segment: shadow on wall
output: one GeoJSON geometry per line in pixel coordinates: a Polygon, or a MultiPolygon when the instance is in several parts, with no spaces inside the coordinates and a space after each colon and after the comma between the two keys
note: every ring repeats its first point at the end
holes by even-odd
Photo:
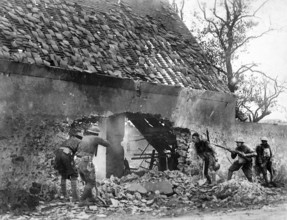
{"type": "MultiPolygon", "coordinates": [[[[100,117],[96,116],[83,117],[75,120],[63,117],[44,116],[28,115],[22,115],[16,118],[5,118],[6,129],[2,134],[0,142],[1,157],[0,164],[0,210],[4,212],[9,210],[22,211],[34,209],[39,203],[39,200],[50,201],[59,195],[60,189],[60,177],[53,167],[54,155],[54,151],[60,147],[62,142],[68,138],[68,133],[71,127],[75,127],[81,129],[85,129],[92,123],[99,121],[100,117]]],[[[84,186],[79,184],[80,188],[84,186]]]]}
{"type": "Polygon", "coordinates": [[[31,202],[31,198],[37,195],[37,198],[48,200],[53,198],[53,197],[57,191],[57,179],[52,165],[52,161],[54,156],[54,151],[65,138],[61,135],[67,132],[68,126],[68,122],[59,118],[38,116],[30,117],[26,115],[21,115],[21,117],[15,118],[6,118],[7,130],[1,133],[6,135],[1,138],[1,142],[0,179],[0,185],[1,195],[5,194],[0,200],[0,207],[2,211],[8,208],[14,209],[22,205],[22,208],[28,209],[33,208],[33,204],[38,204],[36,199],[35,203],[31,202]],[[21,199],[15,199],[15,195],[18,198],[21,194],[21,199]],[[9,192],[9,196],[5,195],[9,192]],[[28,194],[23,191],[29,192],[28,194]]]}

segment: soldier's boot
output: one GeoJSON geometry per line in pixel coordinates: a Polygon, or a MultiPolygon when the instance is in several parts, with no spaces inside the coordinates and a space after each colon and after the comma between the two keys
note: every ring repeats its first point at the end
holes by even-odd
{"type": "Polygon", "coordinates": [[[263,178],[265,182],[263,185],[267,187],[269,187],[270,186],[268,180],[267,174],[263,174],[263,178]]]}
{"type": "Polygon", "coordinates": [[[251,177],[249,178],[248,179],[249,182],[253,182],[253,178],[251,177]]]}
{"type": "Polygon", "coordinates": [[[246,177],[249,182],[253,182],[253,180],[252,176],[246,176],[246,177]]]}
{"type": "Polygon", "coordinates": [[[77,178],[73,178],[75,177],[71,178],[71,182],[72,198],[72,202],[78,202],[79,200],[77,185],[77,178]]]}
{"type": "Polygon", "coordinates": [[[95,185],[91,183],[89,183],[87,184],[90,189],[87,200],[90,202],[95,203],[96,203],[97,200],[94,198],[93,193],[92,191],[95,186],[96,190],[97,193],[97,189],[95,185]]]}
{"type": "Polygon", "coordinates": [[[274,183],[273,182],[273,180],[274,172],[272,168],[271,167],[270,176],[270,182],[274,183]]]}
{"type": "Polygon", "coordinates": [[[227,180],[231,180],[233,173],[232,171],[228,171],[228,175],[227,180]]]}
{"type": "Polygon", "coordinates": [[[207,183],[210,184],[212,183],[211,178],[208,174],[206,175],[205,176],[207,180],[207,183]]]}
{"type": "Polygon", "coordinates": [[[62,177],[61,180],[60,187],[61,185],[61,197],[59,198],[63,199],[67,199],[67,192],[66,183],[66,179],[62,177]]]}

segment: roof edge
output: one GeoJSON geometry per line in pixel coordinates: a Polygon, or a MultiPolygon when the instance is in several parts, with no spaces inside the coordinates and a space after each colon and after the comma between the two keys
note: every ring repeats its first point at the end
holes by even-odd
{"type": "Polygon", "coordinates": [[[183,87],[178,86],[158,85],[160,84],[146,82],[142,81],[135,81],[131,79],[125,78],[120,78],[111,76],[72,70],[58,68],[39,65],[23,63],[12,61],[0,59],[0,74],[29,76],[33,77],[44,78],[54,80],[70,81],[79,84],[92,85],[101,87],[120,88],[126,90],[136,91],[140,93],[146,93],[161,94],[168,95],[177,96],[182,88],[183,87]]]}
{"type": "Polygon", "coordinates": [[[54,80],[59,80],[73,82],[79,84],[91,85],[96,86],[102,87],[117,88],[134,91],[140,95],[144,93],[146,94],[150,93],[155,94],[159,94],[173,96],[179,96],[182,91],[194,91],[198,96],[207,97],[211,94],[217,94],[218,99],[222,100],[221,94],[228,95],[231,99],[234,98],[234,95],[227,93],[205,90],[199,90],[191,88],[177,86],[163,85],[148,82],[140,81],[135,81],[131,79],[125,78],[120,78],[111,76],[72,70],[63,69],[59,68],[23,63],[12,61],[0,59],[0,74],[15,75],[29,76],[33,77],[44,78],[54,80]]]}

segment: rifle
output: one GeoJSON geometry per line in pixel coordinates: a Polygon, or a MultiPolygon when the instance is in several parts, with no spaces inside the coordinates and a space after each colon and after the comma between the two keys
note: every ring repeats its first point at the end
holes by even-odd
{"type": "Polygon", "coordinates": [[[230,152],[231,153],[236,153],[241,157],[247,160],[248,161],[249,161],[251,160],[252,159],[248,157],[242,154],[244,153],[241,152],[236,150],[232,150],[226,147],[216,144],[212,143],[214,146],[221,148],[230,152]]]}

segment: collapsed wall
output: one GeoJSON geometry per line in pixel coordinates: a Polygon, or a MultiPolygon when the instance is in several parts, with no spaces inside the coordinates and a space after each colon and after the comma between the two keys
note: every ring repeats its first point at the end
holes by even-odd
{"type": "MultiPolygon", "coordinates": [[[[131,80],[82,73],[82,72],[63,70],[52,68],[5,61],[0,61],[0,108],[1,159],[0,164],[0,190],[5,191],[9,189],[24,189],[28,191],[32,187],[49,182],[49,188],[54,185],[55,176],[51,175],[51,160],[55,149],[63,139],[62,134],[66,132],[73,120],[91,115],[98,115],[105,118],[127,112],[160,115],[160,117],[171,121],[176,127],[197,128],[206,124],[220,128],[230,127],[228,122],[232,122],[234,115],[232,111],[234,107],[234,99],[230,95],[204,91],[199,91],[186,88],[155,85],[143,82],[139,85],[131,80]]],[[[112,169],[121,166],[122,160],[115,160],[118,154],[122,155],[123,149],[113,148],[112,152],[107,153],[112,156],[110,161],[107,156],[106,166],[107,173],[120,172],[112,169]]],[[[118,142],[123,137],[123,133],[108,134],[109,128],[115,127],[116,120],[105,123],[106,137],[112,141],[118,142]],[[116,141],[113,136],[119,136],[116,141]]],[[[49,190],[42,187],[41,191],[49,190]]],[[[38,190],[32,188],[33,192],[38,190]]]]}

